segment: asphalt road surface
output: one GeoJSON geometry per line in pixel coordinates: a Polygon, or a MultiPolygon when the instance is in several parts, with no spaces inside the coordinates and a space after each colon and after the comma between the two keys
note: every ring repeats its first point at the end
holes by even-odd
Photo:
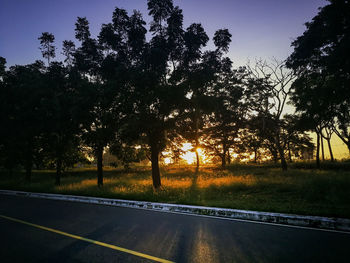
{"type": "Polygon", "coordinates": [[[82,203],[0,195],[0,262],[122,262],[167,262],[166,260],[177,262],[331,262],[350,262],[350,234],[335,232],[239,221],[169,213],[82,203]]]}

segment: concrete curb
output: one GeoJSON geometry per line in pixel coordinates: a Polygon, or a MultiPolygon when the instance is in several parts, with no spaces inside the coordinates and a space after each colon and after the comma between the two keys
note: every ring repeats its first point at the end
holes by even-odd
{"type": "Polygon", "coordinates": [[[101,198],[81,196],[29,192],[5,190],[0,190],[0,194],[16,196],[40,198],[56,200],[71,201],[95,204],[100,204],[113,206],[134,208],[158,211],[211,216],[227,218],[262,222],[297,226],[344,231],[350,232],[350,219],[321,217],[317,216],[307,216],[290,214],[263,212],[254,211],[209,207],[173,204],[138,201],[115,199],[101,198]]]}

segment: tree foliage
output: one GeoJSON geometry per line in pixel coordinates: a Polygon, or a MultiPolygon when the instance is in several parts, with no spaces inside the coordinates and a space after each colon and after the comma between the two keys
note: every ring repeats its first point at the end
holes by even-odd
{"type": "Polygon", "coordinates": [[[340,0],[336,1],[329,1],[329,4],[321,8],[318,14],[313,18],[311,22],[306,23],[306,31],[293,42],[294,51],[288,59],[288,66],[298,73],[298,79],[293,85],[293,100],[298,111],[313,119],[316,119],[315,127],[322,121],[334,124],[333,130],[347,146],[350,152],[350,94],[349,90],[350,82],[350,53],[349,49],[350,43],[350,3],[346,0],[340,0]]]}
{"type": "Polygon", "coordinates": [[[42,53],[42,55],[48,62],[48,66],[50,63],[50,59],[55,57],[55,48],[53,44],[55,39],[54,35],[48,32],[43,32],[41,36],[37,39],[40,40],[40,45],[41,43],[40,49],[42,53]]]}
{"type": "Polygon", "coordinates": [[[29,181],[32,168],[47,167],[56,168],[56,184],[60,184],[61,175],[66,167],[77,162],[84,162],[84,149],[88,149],[97,163],[97,185],[103,187],[103,161],[105,152],[113,153],[126,168],[132,163],[148,158],[151,162],[153,186],[157,189],[162,186],[159,164],[166,154],[178,161],[183,152],[181,148],[184,142],[191,142],[197,161],[197,171],[200,165],[199,150],[203,150],[214,158],[220,158],[223,167],[234,158],[232,153],[243,159],[252,159],[256,162],[263,160],[262,155],[281,162],[283,170],[287,168],[287,161],[292,161],[308,149],[313,150],[313,145],[305,130],[316,129],[323,138],[329,138],[333,131],[347,141],[349,122],[349,96],[344,91],[348,84],[348,59],[339,56],[340,52],[348,52],[344,47],[348,38],[347,1],[332,2],[329,7],[324,8],[308,27],[308,31],[293,43],[295,50],[288,61],[289,71],[284,61],[258,61],[253,65],[234,69],[230,58],[226,57],[232,36],[228,29],[218,29],[210,39],[201,23],[193,23],[184,29],[183,11],[170,0],[148,0],[148,11],[151,18],[149,31],[140,11],[134,11],[130,14],[125,10],[117,7],[113,10],[111,22],[102,25],[96,39],[92,35],[87,17],[78,17],[75,26],[75,42],[68,40],[63,41],[64,62],[52,61],[55,57],[54,36],[46,31],[39,37],[41,50],[47,65],[40,61],[28,65],[5,68],[5,58],[0,58],[0,114],[1,118],[0,137],[0,164],[10,171],[17,167],[24,167],[29,181]],[[293,90],[292,99],[298,110],[298,115],[285,115],[285,107],[293,90]],[[322,35],[319,41],[312,41],[321,30],[322,35]],[[341,12],[340,20],[334,16],[334,10],[341,12]],[[290,86],[297,72],[298,76],[291,91],[290,86]],[[308,125],[302,129],[301,124],[306,121],[308,125]],[[324,33],[332,28],[335,32],[324,33]],[[215,48],[209,49],[211,41],[215,48]]]}

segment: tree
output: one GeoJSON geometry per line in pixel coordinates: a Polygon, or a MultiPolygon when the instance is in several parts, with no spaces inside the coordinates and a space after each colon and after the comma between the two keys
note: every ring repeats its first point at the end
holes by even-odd
{"type": "Polygon", "coordinates": [[[306,129],[315,132],[317,136],[316,159],[317,168],[320,166],[319,154],[320,150],[321,134],[324,126],[333,122],[334,114],[332,105],[329,100],[323,99],[327,96],[332,97],[332,90],[325,88],[326,83],[327,83],[323,77],[317,73],[311,73],[309,74],[301,75],[293,82],[292,87],[291,101],[292,101],[296,108],[296,112],[301,115],[300,117],[306,129]]]}
{"type": "Polygon", "coordinates": [[[154,33],[155,34],[159,33],[157,34],[163,35],[163,32],[165,28],[162,24],[165,21],[169,18],[171,13],[172,13],[174,8],[172,0],[148,0],[147,5],[148,5],[149,15],[152,16],[153,20],[151,23],[150,31],[154,33]]]}
{"type": "Polygon", "coordinates": [[[79,17],[78,16],[77,21],[75,24],[75,35],[76,39],[82,42],[87,41],[90,37],[91,36],[89,27],[89,23],[86,17],[79,17]]]}
{"type": "MultiPolygon", "coordinates": [[[[43,62],[37,60],[35,63],[23,66],[16,66],[10,67],[9,71],[5,73],[4,83],[6,103],[5,104],[5,110],[6,114],[3,127],[7,129],[4,131],[4,138],[6,149],[9,153],[8,158],[17,158],[24,167],[26,172],[26,181],[30,181],[32,170],[34,157],[41,150],[40,139],[42,134],[44,122],[41,101],[42,96],[45,89],[43,74],[44,70],[43,62]]],[[[8,163],[11,168],[16,161],[13,159],[6,159],[12,163],[8,163]]]]}
{"type": "Polygon", "coordinates": [[[129,27],[127,33],[128,34],[127,39],[127,45],[129,48],[129,54],[130,60],[132,64],[137,64],[142,56],[145,47],[147,30],[145,27],[146,23],[143,19],[142,14],[138,11],[134,11],[129,20],[129,27]]]}
{"type": "Polygon", "coordinates": [[[113,142],[111,143],[109,148],[109,152],[118,158],[118,159],[124,167],[125,169],[129,169],[130,167],[130,163],[137,162],[139,162],[145,159],[146,159],[146,154],[143,148],[141,147],[136,147],[140,145],[133,145],[130,143],[124,142],[118,138],[113,142]]]}
{"type": "Polygon", "coordinates": [[[290,85],[295,78],[294,72],[286,68],[285,61],[279,61],[275,59],[271,63],[261,60],[257,61],[254,66],[247,66],[250,73],[250,78],[247,85],[247,95],[251,104],[252,113],[256,115],[261,122],[261,127],[259,127],[259,134],[262,139],[267,139],[273,154],[277,151],[281,164],[282,170],[287,170],[287,164],[285,156],[285,148],[286,144],[283,140],[282,129],[283,123],[282,119],[285,107],[291,92],[290,85]]]}
{"type": "MultiPolygon", "coordinates": [[[[202,129],[204,125],[203,114],[205,110],[209,112],[208,107],[210,107],[205,92],[208,87],[208,85],[214,76],[213,68],[210,62],[213,58],[208,51],[201,62],[202,57],[202,53],[201,49],[206,46],[209,39],[201,24],[191,24],[184,34],[184,49],[180,66],[177,71],[180,73],[175,72],[180,80],[185,92],[185,102],[182,116],[182,120],[178,125],[180,128],[181,135],[187,140],[191,142],[194,147],[194,151],[196,155],[196,172],[199,168],[199,155],[198,150],[200,147],[200,139],[202,135],[202,129]]],[[[215,64],[218,66],[219,62],[215,64]]]]}
{"type": "MultiPolygon", "coordinates": [[[[129,43],[138,43],[138,45],[133,47],[131,54],[132,58],[131,79],[131,85],[133,89],[129,94],[129,119],[128,123],[130,132],[129,136],[133,136],[136,140],[143,140],[148,145],[151,155],[150,157],[152,165],[152,179],[154,188],[159,188],[161,185],[159,166],[159,156],[161,152],[165,147],[167,130],[171,129],[174,125],[174,119],[177,114],[176,110],[178,101],[182,98],[182,92],[175,83],[171,82],[171,71],[169,70],[170,48],[170,42],[167,41],[168,37],[167,33],[168,19],[173,11],[172,1],[148,1],[149,13],[153,18],[150,31],[154,34],[152,38],[147,44],[145,41],[145,35],[144,24],[139,19],[137,24],[132,26],[133,32],[140,32],[137,34],[128,34],[137,38],[129,39],[129,43]],[[137,57],[135,52],[141,52],[141,56],[137,57]]],[[[178,23],[179,28],[176,32],[181,32],[182,23],[178,23]]]]}
{"type": "Polygon", "coordinates": [[[323,127],[323,131],[321,131],[321,136],[327,141],[330,157],[332,163],[334,160],[334,158],[331,143],[331,138],[334,131],[333,130],[334,124],[332,124],[326,123],[323,127]]]}
{"type": "Polygon", "coordinates": [[[309,130],[307,125],[304,125],[302,118],[302,116],[297,115],[285,114],[283,117],[283,127],[285,135],[286,141],[286,148],[288,155],[289,162],[293,161],[292,156],[299,157],[303,151],[308,151],[313,152],[314,146],[310,137],[310,136],[305,133],[309,130]]]}
{"type": "Polygon", "coordinates": [[[6,59],[2,57],[0,57],[0,73],[1,81],[3,81],[3,78],[5,74],[6,70],[6,65],[5,67],[6,63],[6,59]]]}
{"type": "Polygon", "coordinates": [[[41,102],[45,116],[45,121],[44,138],[42,142],[47,155],[55,163],[56,171],[56,177],[55,184],[60,185],[61,174],[64,166],[71,161],[72,157],[77,156],[79,157],[79,140],[80,130],[79,113],[80,109],[77,107],[79,92],[79,82],[76,81],[76,75],[67,68],[65,68],[61,62],[53,62],[47,70],[45,77],[45,93],[41,102]]]}
{"type": "Polygon", "coordinates": [[[0,130],[0,164],[9,171],[10,175],[12,175],[12,172],[16,165],[18,165],[20,161],[19,151],[18,150],[20,146],[17,139],[15,138],[14,134],[16,134],[15,129],[16,127],[14,119],[14,108],[15,96],[14,87],[9,85],[8,78],[8,73],[6,70],[6,59],[0,56],[0,119],[1,123],[0,130]]]}
{"type": "Polygon", "coordinates": [[[76,38],[81,41],[81,46],[74,52],[75,65],[76,69],[81,73],[82,82],[85,83],[81,94],[84,100],[81,100],[82,117],[83,139],[86,144],[91,147],[97,160],[98,184],[99,187],[103,185],[103,154],[105,147],[109,145],[115,138],[120,119],[122,115],[120,110],[122,97],[121,93],[124,87],[127,77],[126,70],[128,63],[125,54],[127,53],[125,49],[126,37],[126,28],[117,23],[121,22],[126,23],[128,19],[123,10],[116,8],[113,17],[114,25],[103,25],[99,37],[99,41],[90,38],[89,24],[86,18],[78,18],[76,25],[76,38]],[[114,43],[116,39],[120,42],[114,43]]]}
{"type": "Polygon", "coordinates": [[[229,33],[228,29],[220,29],[215,32],[213,40],[214,40],[214,43],[217,48],[218,51],[223,52],[228,52],[230,41],[231,43],[231,39],[232,35],[229,33]]]}
{"type": "Polygon", "coordinates": [[[329,0],[330,4],[322,7],[317,15],[313,18],[311,22],[306,23],[306,31],[294,41],[292,43],[294,50],[288,59],[288,66],[298,73],[298,81],[293,84],[294,92],[294,100],[298,111],[311,115],[315,113],[314,109],[318,107],[319,115],[324,116],[320,119],[334,124],[333,129],[336,134],[347,146],[350,152],[350,94],[348,91],[350,83],[350,55],[349,51],[350,39],[350,2],[346,0],[329,0]],[[304,107],[299,103],[306,92],[311,93],[317,96],[317,101],[312,101],[304,107]],[[319,104],[315,106],[312,104],[319,104]]]}
{"type": "Polygon", "coordinates": [[[74,42],[70,40],[64,40],[63,43],[63,47],[62,54],[66,57],[64,61],[69,67],[71,67],[73,63],[74,58],[75,46],[74,42]]]}
{"type": "MultiPolygon", "coordinates": [[[[262,140],[256,134],[254,129],[249,129],[249,124],[248,126],[247,124],[248,128],[242,130],[240,134],[238,147],[236,147],[236,152],[242,152],[250,154],[248,155],[254,154],[254,163],[257,163],[260,159],[261,161],[262,150],[264,145],[262,140]]],[[[265,151],[264,154],[265,158],[267,157],[267,153],[265,151]]]]}
{"type": "MultiPolygon", "coordinates": [[[[216,117],[226,118],[223,122],[227,122],[227,118],[224,113],[221,109],[219,100],[224,98],[224,92],[225,88],[222,87],[224,81],[220,78],[230,73],[232,62],[223,56],[228,50],[229,45],[231,41],[231,35],[227,29],[216,30],[213,40],[217,50],[202,52],[202,48],[206,46],[209,39],[201,24],[191,24],[187,29],[183,35],[183,44],[184,46],[181,58],[181,62],[176,70],[175,79],[180,82],[185,91],[184,103],[180,120],[177,125],[180,135],[191,143],[196,156],[196,172],[199,169],[200,161],[198,150],[204,145],[202,141],[204,137],[206,121],[215,119],[213,112],[217,110],[216,117]]],[[[217,124],[216,128],[211,127],[211,131],[213,136],[209,141],[213,142],[206,145],[218,153],[218,148],[213,145],[215,140],[214,131],[224,124],[217,124]]],[[[221,145],[225,144],[224,151],[226,156],[227,148],[231,146],[224,141],[221,145]]],[[[226,76],[226,83],[230,78],[226,76]]],[[[226,129],[231,129],[227,126],[226,129]]]]}
{"type": "Polygon", "coordinates": [[[241,69],[237,70],[231,70],[231,61],[227,58],[222,60],[221,65],[221,69],[217,81],[214,85],[212,90],[214,108],[213,113],[208,116],[208,121],[204,131],[205,143],[206,147],[210,149],[221,158],[221,162],[223,169],[226,165],[226,160],[230,161],[230,148],[237,144],[237,139],[239,135],[239,130],[244,128],[246,109],[245,111],[245,106],[242,100],[243,94],[243,84],[242,79],[245,75],[244,70],[241,69]]]}
{"type": "Polygon", "coordinates": [[[49,67],[50,62],[50,58],[54,58],[55,56],[55,48],[53,44],[55,39],[54,35],[48,32],[43,32],[41,36],[37,39],[40,40],[40,45],[41,45],[40,49],[44,58],[47,59],[48,65],[49,67]]]}

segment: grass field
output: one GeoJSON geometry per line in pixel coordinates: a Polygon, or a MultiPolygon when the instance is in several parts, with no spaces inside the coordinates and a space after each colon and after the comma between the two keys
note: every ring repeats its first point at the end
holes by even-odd
{"type": "Polygon", "coordinates": [[[350,172],[349,165],[340,163],[339,165],[326,165],[320,170],[314,169],[313,165],[303,164],[296,164],[284,174],[278,167],[271,165],[246,165],[240,164],[232,165],[225,169],[214,167],[202,167],[197,175],[192,167],[183,167],[173,166],[161,168],[162,178],[162,186],[160,190],[155,191],[152,186],[151,171],[149,167],[136,167],[128,171],[117,169],[105,168],[104,187],[98,189],[95,169],[74,169],[66,172],[62,179],[62,186],[54,186],[55,171],[34,171],[31,184],[24,182],[24,172],[14,173],[11,179],[5,171],[0,173],[0,189],[10,189],[39,192],[68,194],[105,197],[125,199],[199,205],[252,210],[314,215],[330,216],[350,218],[350,172]]]}

